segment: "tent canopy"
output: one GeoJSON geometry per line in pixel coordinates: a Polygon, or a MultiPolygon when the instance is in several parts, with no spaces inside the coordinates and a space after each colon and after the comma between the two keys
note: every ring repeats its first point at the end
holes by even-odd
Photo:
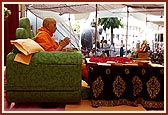
{"type": "MultiPolygon", "coordinates": [[[[57,12],[61,14],[59,15],[66,14],[78,14],[85,13],[94,12],[96,8],[96,4],[29,4],[26,6],[41,10],[57,12]]],[[[162,3],[158,4],[160,3],[153,4],[149,3],[141,4],[132,4],[128,3],[130,4],[97,4],[98,10],[98,11],[109,10],[119,8],[130,7],[134,9],[135,11],[133,12],[142,12],[146,14],[155,15],[161,15],[162,12],[164,15],[164,4],[162,3]]]]}
{"type": "MultiPolygon", "coordinates": [[[[28,5],[28,6],[33,8],[36,9],[48,11],[51,11],[60,13],[60,15],[67,14],[76,14],[87,13],[94,12],[96,8],[96,4],[30,4],[32,5],[28,5]]],[[[107,10],[118,8],[126,7],[124,6],[126,5],[116,4],[98,4],[97,7],[98,7],[98,11],[107,10]]]]}
{"type": "MultiPolygon", "coordinates": [[[[98,17],[102,18],[103,17],[126,17],[127,9],[128,7],[128,13],[133,16],[137,19],[144,21],[146,21],[146,17],[149,15],[160,16],[164,16],[164,9],[165,3],[163,2],[159,2],[153,3],[155,2],[150,3],[146,2],[139,4],[138,2],[126,3],[116,3],[111,2],[104,4],[102,3],[98,3],[97,5],[98,17]]],[[[28,4],[27,3],[26,8],[39,17],[43,18],[46,16],[54,16],[54,14],[57,18],[58,20],[58,17],[61,18],[59,21],[66,21],[64,20],[68,18],[64,18],[66,17],[70,14],[74,14],[75,19],[86,19],[88,18],[90,13],[96,11],[96,3],[82,4],[83,3],[75,3],[75,5],[72,1],[72,3],[64,4],[53,3],[39,4],[40,3],[34,4],[28,4]]],[[[163,21],[147,20],[148,21],[155,23],[155,24],[164,25],[163,21]]]]}

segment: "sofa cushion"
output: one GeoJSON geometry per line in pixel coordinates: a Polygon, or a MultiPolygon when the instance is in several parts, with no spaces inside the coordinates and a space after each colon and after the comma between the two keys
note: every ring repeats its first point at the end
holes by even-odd
{"type": "Polygon", "coordinates": [[[17,28],[16,31],[16,38],[19,39],[25,39],[29,37],[28,32],[27,33],[26,29],[22,28],[17,28]]]}
{"type": "Polygon", "coordinates": [[[43,51],[45,50],[37,43],[33,40],[31,39],[18,39],[16,40],[11,40],[11,44],[12,44],[20,51],[26,55],[28,55],[36,52],[43,51]]]}
{"type": "Polygon", "coordinates": [[[24,28],[26,30],[28,37],[29,38],[33,39],[34,35],[33,31],[31,30],[31,26],[29,18],[25,17],[24,17],[20,19],[19,22],[19,28],[24,28]]]}

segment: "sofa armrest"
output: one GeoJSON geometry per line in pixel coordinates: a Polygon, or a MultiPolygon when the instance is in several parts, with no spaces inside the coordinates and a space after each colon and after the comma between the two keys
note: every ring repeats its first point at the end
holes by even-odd
{"type": "MultiPolygon", "coordinates": [[[[82,64],[82,56],[81,52],[77,51],[71,52],[53,52],[43,51],[45,52],[40,52],[34,53],[31,59],[30,65],[35,64],[39,64],[54,65],[52,64],[57,65],[71,65],[82,64]]],[[[16,54],[12,52],[8,54],[7,59],[8,62],[14,61],[14,58],[16,54]]]]}

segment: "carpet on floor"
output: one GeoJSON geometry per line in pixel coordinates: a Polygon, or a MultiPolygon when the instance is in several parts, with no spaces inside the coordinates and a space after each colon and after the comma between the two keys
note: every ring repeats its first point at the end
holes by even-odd
{"type": "Polygon", "coordinates": [[[4,91],[4,111],[65,111],[65,104],[48,103],[20,103],[16,104],[14,103],[15,102],[11,103],[11,105],[8,105],[6,97],[6,91],[4,91]]]}
{"type": "Polygon", "coordinates": [[[67,104],[65,107],[65,111],[146,111],[144,107],[143,109],[143,106],[139,104],[137,107],[129,106],[125,105],[115,106],[109,106],[107,107],[103,106],[95,108],[91,106],[91,101],[87,100],[82,100],[80,104],[67,104]]]}

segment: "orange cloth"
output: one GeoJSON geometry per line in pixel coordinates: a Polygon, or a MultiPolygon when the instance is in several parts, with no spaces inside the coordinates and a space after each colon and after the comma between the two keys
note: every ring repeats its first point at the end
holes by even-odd
{"type": "Polygon", "coordinates": [[[40,44],[41,48],[42,46],[44,50],[47,51],[54,51],[58,48],[59,44],[53,39],[55,38],[52,38],[53,34],[46,29],[47,28],[42,27],[38,29],[37,34],[38,35],[36,35],[34,40],[39,44],[40,44]]]}
{"type": "Polygon", "coordinates": [[[85,81],[89,81],[88,70],[86,64],[82,63],[82,76],[85,81]]]}
{"type": "Polygon", "coordinates": [[[32,54],[26,55],[22,53],[17,53],[14,59],[14,61],[23,63],[24,64],[29,65],[29,64],[31,60],[32,54]]]}

